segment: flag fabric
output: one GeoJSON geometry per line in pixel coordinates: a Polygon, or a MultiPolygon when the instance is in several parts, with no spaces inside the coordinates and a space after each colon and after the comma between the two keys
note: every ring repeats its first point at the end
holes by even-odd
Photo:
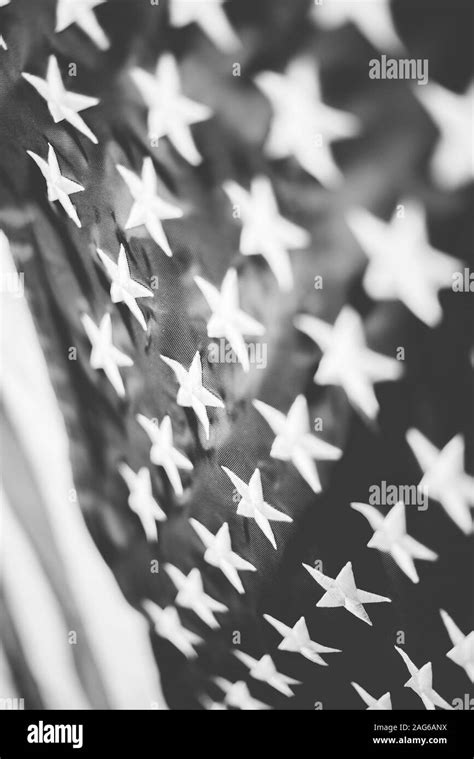
{"type": "Polygon", "coordinates": [[[467,3],[275,0],[244,1],[14,0],[0,9],[0,246],[2,254],[3,465],[2,558],[5,595],[1,698],[24,698],[25,708],[317,709],[376,709],[470,708],[474,662],[471,510],[474,506],[472,143],[471,9],[467,3]]]}

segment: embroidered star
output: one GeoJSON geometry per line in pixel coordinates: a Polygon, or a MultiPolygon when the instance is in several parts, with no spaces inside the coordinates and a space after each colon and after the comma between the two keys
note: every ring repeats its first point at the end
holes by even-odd
{"type": "Polygon", "coordinates": [[[303,566],[313,578],[326,592],[315,606],[320,607],[343,607],[355,616],[370,625],[373,625],[370,619],[362,604],[371,603],[391,602],[391,599],[369,592],[364,591],[357,588],[355,582],[351,562],[348,562],[339,573],[335,579],[330,578],[312,566],[303,563],[303,566]]]}
{"type": "Polygon", "coordinates": [[[377,382],[397,380],[404,372],[398,361],[375,352],[367,348],[362,320],[358,313],[349,306],[344,306],[333,326],[315,317],[304,315],[296,317],[295,326],[311,338],[322,350],[323,354],[314,378],[315,383],[322,385],[339,385],[344,389],[352,405],[372,420],[377,416],[379,405],[372,385],[377,382]]]}
{"type": "Polygon", "coordinates": [[[131,358],[116,348],[112,342],[112,324],[110,314],[105,313],[98,327],[87,314],[83,314],[81,318],[82,323],[87,336],[92,346],[92,350],[90,356],[90,363],[93,369],[102,369],[120,398],[125,396],[125,387],[119,371],[120,367],[129,367],[133,366],[133,362],[131,358]]]}
{"type": "Polygon", "coordinates": [[[354,682],[350,683],[367,706],[367,710],[392,710],[391,697],[389,691],[377,699],[373,697],[365,690],[361,686],[354,682]]]}
{"type": "Polygon", "coordinates": [[[390,0],[376,0],[376,2],[367,2],[367,0],[324,0],[324,3],[320,3],[313,9],[313,17],[319,26],[325,29],[334,29],[346,23],[353,23],[374,47],[383,52],[404,48],[395,29],[390,8],[390,0]]]}
{"type": "Polygon", "coordinates": [[[260,255],[264,257],[275,277],[281,290],[287,292],[292,289],[294,280],[288,250],[306,248],[312,239],[309,232],[284,218],[280,214],[270,180],[264,176],[258,176],[252,180],[250,193],[233,181],[229,181],[224,184],[224,189],[239,214],[243,226],[240,241],[240,252],[246,256],[260,255]]]}
{"type": "Polygon", "coordinates": [[[301,684],[300,682],[288,676],[278,672],[274,663],[269,655],[265,655],[258,660],[245,653],[240,651],[235,651],[235,656],[249,669],[249,673],[251,677],[267,684],[289,698],[295,695],[289,686],[301,684]]]}
{"type": "Polygon", "coordinates": [[[439,611],[453,646],[446,656],[456,664],[464,669],[471,682],[474,682],[474,630],[465,636],[444,609],[439,611]]]}
{"type": "Polygon", "coordinates": [[[457,94],[433,82],[424,87],[417,87],[415,93],[434,121],[439,131],[439,139],[436,145],[431,161],[431,171],[434,181],[440,186],[448,190],[454,190],[467,183],[471,182],[474,177],[474,162],[472,158],[472,115],[474,104],[474,84],[462,95],[457,94]]]}
{"type": "Polygon", "coordinates": [[[206,624],[214,630],[220,627],[219,623],[213,613],[223,613],[228,610],[226,606],[212,598],[204,592],[202,577],[198,569],[194,568],[186,575],[180,570],[172,564],[166,564],[165,568],[178,591],[176,598],[176,603],[181,607],[193,610],[198,617],[206,624]]]}
{"type": "Polygon", "coordinates": [[[209,564],[220,569],[237,591],[242,594],[246,592],[237,571],[257,571],[255,567],[247,561],[243,559],[232,550],[229,526],[227,522],[221,525],[218,531],[215,535],[208,530],[204,525],[194,518],[190,518],[189,521],[204,544],[206,548],[204,555],[204,560],[209,564]]]}
{"type": "Polygon", "coordinates": [[[143,285],[137,282],[131,278],[130,270],[125,250],[122,244],[119,251],[118,262],[116,263],[100,249],[97,249],[98,256],[103,264],[111,281],[110,295],[113,303],[124,303],[135,317],[143,329],[146,331],[147,327],[145,319],[137,303],[137,298],[149,297],[153,297],[153,292],[143,285]]]}
{"type": "Polygon", "coordinates": [[[187,658],[190,659],[195,658],[197,654],[194,647],[204,642],[199,636],[185,628],[181,622],[177,611],[174,607],[170,606],[163,609],[153,602],[147,599],[143,602],[143,606],[153,622],[154,628],[157,634],[161,637],[167,640],[187,658]]]}
{"type": "Polygon", "coordinates": [[[428,492],[429,496],[440,503],[448,515],[465,534],[471,534],[473,527],[473,523],[470,512],[470,508],[474,507],[474,478],[464,472],[464,442],[461,435],[457,435],[440,451],[418,430],[412,429],[407,432],[407,440],[424,474],[418,486],[421,491],[428,492]]]}
{"type": "Polygon", "coordinates": [[[247,484],[226,467],[222,466],[223,471],[226,473],[241,497],[237,507],[237,514],[246,518],[254,519],[259,527],[275,549],[277,548],[275,538],[269,521],[285,522],[289,523],[294,522],[292,518],[286,514],[279,511],[264,501],[260,472],[258,468],[253,473],[248,484],[247,484]]]}
{"type": "Polygon", "coordinates": [[[286,416],[278,410],[259,400],[254,400],[253,405],[266,421],[276,435],[270,453],[271,457],[285,461],[291,461],[297,470],[315,493],[321,492],[321,485],[315,459],[324,460],[335,460],[341,457],[343,451],[321,440],[310,434],[308,406],[304,395],[299,395],[293,403],[286,416]]]}
{"type": "Polygon", "coordinates": [[[80,116],[79,112],[97,105],[100,101],[96,98],[78,94],[66,90],[63,83],[57,59],[53,56],[49,56],[46,79],[26,73],[22,73],[22,77],[33,86],[46,102],[51,115],[55,123],[65,120],[83,134],[95,144],[99,141],[80,116]]]}
{"type": "Polygon", "coordinates": [[[183,27],[195,22],[217,47],[225,52],[229,53],[242,46],[223,9],[224,0],[171,0],[170,11],[170,20],[172,25],[176,27],[183,27]]]}
{"type": "Polygon", "coordinates": [[[328,666],[326,661],[319,655],[322,653],[340,652],[340,649],[331,648],[320,644],[311,640],[305,619],[302,615],[292,628],[288,626],[268,614],[263,614],[264,619],[276,629],[283,638],[278,647],[279,650],[299,653],[308,660],[316,664],[323,666],[328,666]]]}
{"type": "Polygon", "coordinates": [[[271,708],[269,706],[257,700],[252,697],[248,688],[244,681],[238,681],[233,683],[221,677],[217,677],[213,680],[225,694],[225,704],[233,708],[244,710],[266,710],[271,708]]]}
{"type": "Polygon", "coordinates": [[[265,332],[265,327],[239,308],[238,277],[235,269],[229,269],[223,280],[220,291],[213,285],[199,276],[194,276],[194,281],[198,286],[212,311],[212,315],[207,325],[207,335],[212,338],[226,338],[245,372],[249,372],[250,364],[244,337],[251,335],[262,336],[265,332]]]}
{"type": "Polygon", "coordinates": [[[146,157],[143,162],[141,177],[122,165],[116,165],[118,170],[129,190],[134,202],[125,226],[125,230],[143,226],[152,239],[160,246],[169,257],[173,255],[161,221],[180,218],[184,215],[182,210],[160,198],[157,193],[158,180],[151,157],[146,157]]]}
{"type": "Polygon", "coordinates": [[[437,250],[430,245],[427,234],[425,213],[421,205],[415,202],[405,201],[403,218],[395,212],[390,223],[385,222],[363,209],[356,209],[349,213],[348,223],[359,244],[369,258],[369,263],[364,276],[364,286],[367,293],[375,300],[400,299],[408,309],[427,325],[433,327],[440,323],[442,316],[442,310],[438,298],[438,290],[452,286],[452,274],[462,266],[461,262],[437,250]]]}
{"type": "Polygon", "coordinates": [[[131,73],[132,78],[141,95],[149,111],[148,116],[148,129],[149,137],[153,139],[160,139],[166,137],[181,156],[192,165],[200,165],[202,157],[198,151],[189,126],[211,119],[212,112],[209,108],[186,97],[182,93],[178,66],[175,59],[171,54],[165,53],[159,59],[154,75],[140,68],[135,68],[131,73]]]}
{"type": "Polygon", "coordinates": [[[210,427],[206,407],[221,408],[225,408],[224,404],[219,398],[203,387],[202,380],[202,366],[199,352],[197,352],[188,371],[183,365],[176,361],[165,356],[161,355],[161,359],[173,370],[180,385],[177,396],[177,404],[183,407],[191,407],[204,428],[206,439],[209,439],[210,427]]]}
{"type": "Polygon", "coordinates": [[[165,416],[160,425],[153,422],[142,414],[138,414],[136,418],[138,422],[147,434],[152,444],[150,451],[150,459],[153,464],[163,467],[171,484],[175,493],[178,497],[183,495],[183,488],[179,472],[179,468],[188,471],[193,470],[193,464],[179,451],[173,446],[173,436],[170,416],[165,416]]]}
{"type": "Polygon", "coordinates": [[[27,151],[28,155],[32,158],[39,168],[46,181],[48,198],[50,202],[58,201],[68,215],[80,229],[82,225],[76,210],[73,204],[69,198],[69,195],[84,191],[85,187],[63,176],[60,170],[56,154],[52,145],[48,143],[48,160],[46,161],[38,155],[31,151],[27,151]]]}
{"type": "Polygon", "coordinates": [[[284,75],[271,71],[262,72],[256,76],[255,83],[271,103],[273,111],[273,117],[265,147],[265,154],[272,159],[284,159],[294,156],[303,169],[325,186],[334,187],[340,183],[343,177],[333,158],[330,147],[331,142],[352,137],[359,131],[359,123],[357,118],[351,114],[329,107],[322,102],[320,88],[313,62],[299,59],[289,65],[284,75]]]}
{"type": "Polygon", "coordinates": [[[127,464],[123,463],[119,466],[119,471],[130,491],[128,502],[130,507],[140,519],[148,541],[158,541],[158,534],[156,521],[164,521],[167,517],[153,496],[150,472],[146,467],[142,467],[136,474],[127,464]]]}
{"type": "Polygon", "coordinates": [[[414,583],[418,583],[419,579],[413,559],[419,559],[434,561],[439,557],[432,551],[407,534],[406,527],[406,515],[404,503],[400,501],[384,516],[374,507],[360,503],[351,503],[352,508],[361,513],[368,521],[374,532],[367,546],[390,554],[396,563],[402,570],[414,583]]]}
{"type": "Polygon", "coordinates": [[[403,650],[396,645],[395,648],[404,661],[411,676],[404,686],[412,689],[421,699],[427,710],[435,710],[435,705],[448,710],[453,710],[453,707],[440,696],[432,687],[432,666],[431,662],[426,663],[421,669],[418,669],[403,650]]]}
{"type": "Polygon", "coordinates": [[[99,24],[93,11],[94,8],[106,2],[106,0],[58,0],[55,32],[61,32],[72,24],[76,23],[82,30],[97,46],[100,50],[105,50],[110,47],[110,43],[103,30],[99,24]]]}

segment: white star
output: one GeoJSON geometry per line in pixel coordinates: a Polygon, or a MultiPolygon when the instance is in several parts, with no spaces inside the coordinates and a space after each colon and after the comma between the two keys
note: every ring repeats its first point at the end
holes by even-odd
{"type": "Polygon", "coordinates": [[[123,166],[117,164],[117,169],[125,182],[133,198],[134,202],[125,226],[126,230],[138,227],[144,226],[150,236],[164,251],[169,257],[173,255],[161,221],[180,218],[184,215],[182,210],[160,198],[157,193],[158,180],[151,157],[146,157],[143,162],[141,177],[123,166]]]}
{"type": "Polygon", "coordinates": [[[147,434],[152,444],[150,452],[150,459],[153,464],[163,467],[172,486],[175,493],[178,497],[183,495],[183,488],[178,469],[182,469],[189,471],[193,469],[192,463],[179,451],[173,445],[173,436],[170,416],[165,416],[162,421],[161,425],[156,424],[142,414],[138,414],[136,418],[138,422],[147,434]]]}
{"type": "Polygon", "coordinates": [[[84,191],[85,187],[63,176],[60,170],[56,154],[52,145],[48,143],[48,160],[46,161],[38,155],[31,151],[27,151],[28,155],[34,160],[46,180],[48,199],[50,202],[59,201],[59,202],[67,214],[80,229],[82,225],[76,210],[68,196],[72,194],[84,191]]]}
{"type": "Polygon", "coordinates": [[[265,655],[258,660],[243,652],[239,651],[234,651],[235,655],[249,670],[250,676],[259,681],[264,682],[289,698],[295,695],[289,686],[301,684],[299,681],[278,672],[273,661],[269,655],[265,655]]]}
{"type": "Polygon", "coordinates": [[[299,473],[315,493],[321,492],[321,485],[317,468],[314,459],[323,460],[338,460],[342,454],[341,450],[317,438],[310,433],[308,405],[304,396],[300,394],[295,400],[286,415],[262,401],[254,400],[253,405],[266,421],[276,435],[270,453],[271,457],[285,461],[291,461],[299,473]]]}
{"type": "Polygon", "coordinates": [[[411,688],[421,699],[427,710],[435,710],[435,705],[450,711],[454,708],[440,696],[432,687],[432,666],[431,662],[426,663],[421,669],[418,669],[403,650],[396,645],[395,648],[404,661],[409,671],[411,678],[406,682],[404,687],[411,688]]]}
{"type": "Polygon", "coordinates": [[[272,159],[284,159],[293,156],[307,172],[324,185],[331,187],[337,186],[343,177],[335,163],[330,148],[330,142],[353,137],[359,130],[359,122],[355,116],[328,106],[322,103],[318,79],[313,62],[300,59],[291,64],[284,75],[271,71],[262,72],[256,76],[255,82],[271,103],[273,110],[273,117],[265,147],[266,155],[272,159]]]}
{"type": "Polygon", "coordinates": [[[349,306],[344,306],[333,326],[315,317],[304,315],[296,317],[295,326],[310,337],[321,348],[323,354],[314,378],[315,383],[322,385],[339,385],[344,389],[352,405],[372,420],[376,418],[379,408],[373,386],[376,382],[397,380],[404,372],[398,361],[375,352],[367,348],[362,320],[358,313],[349,306]]]}
{"type": "Polygon", "coordinates": [[[240,594],[246,593],[244,587],[238,574],[238,571],[257,571],[255,567],[247,561],[243,559],[237,554],[233,552],[231,542],[228,522],[223,524],[215,535],[208,530],[204,525],[194,518],[190,518],[190,522],[205,546],[204,560],[209,564],[220,569],[229,581],[240,594]]]}
{"type": "Polygon", "coordinates": [[[373,697],[359,685],[352,681],[351,684],[367,706],[367,710],[392,710],[391,697],[389,691],[377,699],[373,697]]]}
{"type": "Polygon", "coordinates": [[[197,23],[216,46],[228,54],[241,46],[240,41],[229,22],[222,6],[226,0],[171,0],[170,11],[171,24],[176,27],[184,27],[193,22],[197,23]]]}
{"type": "Polygon", "coordinates": [[[111,281],[110,295],[113,303],[118,303],[123,302],[129,309],[138,321],[142,328],[146,331],[147,327],[145,319],[137,303],[137,298],[149,297],[153,297],[153,292],[143,285],[137,282],[131,278],[130,270],[125,250],[122,244],[119,251],[118,262],[116,263],[100,249],[96,249],[100,259],[104,266],[111,281]]]}
{"type": "Polygon", "coordinates": [[[150,472],[146,467],[142,467],[136,474],[127,464],[123,463],[119,466],[119,472],[126,483],[130,492],[128,500],[129,506],[139,518],[149,542],[158,541],[158,534],[156,521],[162,521],[166,520],[166,515],[156,501],[153,495],[150,472]]]}
{"type": "Polygon", "coordinates": [[[390,0],[376,0],[372,2],[365,0],[324,0],[324,3],[318,3],[313,12],[313,16],[318,25],[326,29],[334,29],[346,23],[352,23],[359,28],[360,32],[369,40],[372,45],[383,52],[389,50],[396,50],[403,47],[395,29],[390,8],[390,0]]]}
{"type": "Polygon", "coordinates": [[[3,50],[8,51],[8,47],[3,35],[0,35],[0,46],[3,50]]]}
{"type": "Polygon", "coordinates": [[[311,640],[305,619],[301,617],[292,628],[288,626],[268,614],[264,614],[263,617],[268,622],[283,636],[283,640],[279,644],[278,649],[291,652],[297,652],[310,661],[321,666],[328,666],[327,662],[318,654],[323,653],[341,652],[339,649],[331,648],[320,644],[311,640]]]}
{"type": "Polygon", "coordinates": [[[198,617],[206,624],[214,630],[220,627],[219,623],[213,613],[223,613],[228,610],[226,606],[212,598],[204,592],[203,583],[201,574],[197,568],[192,569],[187,576],[172,564],[166,564],[165,568],[178,591],[176,598],[176,603],[181,607],[193,610],[198,617]]]}
{"type": "Polygon", "coordinates": [[[266,710],[271,708],[269,706],[257,700],[252,697],[245,682],[241,681],[233,683],[221,677],[217,677],[213,680],[225,694],[225,704],[233,708],[244,710],[266,710]]]}
{"type": "Polygon", "coordinates": [[[244,371],[248,372],[250,368],[249,359],[244,337],[251,335],[262,336],[265,332],[265,327],[239,308],[238,277],[235,269],[229,269],[223,280],[220,291],[213,285],[199,276],[195,276],[194,280],[200,289],[213,313],[207,325],[207,335],[212,338],[225,338],[236,355],[244,371]]]}
{"type": "Polygon", "coordinates": [[[399,567],[414,583],[418,583],[419,579],[413,559],[419,559],[434,561],[439,557],[432,551],[407,534],[406,527],[406,516],[404,503],[400,501],[384,516],[374,507],[360,503],[351,503],[352,508],[364,515],[375,532],[366,546],[390,554],[399,567]]]}
{"type": "Polygon", "coordinates": [[[464,442],[461,435],[456,436],[440,451],[418,430],[412,429],[407,432],[407,440],[424,474],[418,486],[421,491],[428,492],[429,497],[439,502],[448,515],[465,534],[470,534],[473,528],[473,524],[469,508],[474,506],[474,478],[464,472],[464,442]]]}
{"type": "Polygon", "coordinates": [[[106,2],[106,0],[58,0],[55,32],[61,32],[75,22],[82,30],[97,46],[100,50],[105,50],[110,47],[110,43],[103,30],[99,24],[93,11],[94,8],[106,2]]]}
{"type": "Polygon", "coordinates": [[[442,311],[438,298],[438,290],[452,286],[452,274],[460,268],[461,262],[439,251],[431,246],[428,239],[425,214],[421,205],[416,202],[405,201],[403,218],[396,210],[389,224],[363,209],[352,210],[349,214],[348,223],[359,244],[369,258],[369,263],[364,276],[364,286],[367,293],[375,300],[400,299],[412,313],[429,326],[435,327],[442,320],[442,311]]]}
{"type": "Polygon", "coordinates": [[[223,703],[216,702],[206,696],[203,696],[199,699],[202,705],[205,710],[228,710],[226,705],[223,703]]]}
{"type": "Polygon", "coordinates": [[[154,75],[140,68],[135,68],[131,73],[132,78],[142,97],[149,111],[148,116],[148,132],[150,138],[159,139],[166,136],[179,154],[192,165],[200,165],[202,158],[198,151],[191,133],[190,126],[211,118],[212,112],[209,108],[186,97],[182,93],[179,72],[175,58],[170,53],[165,53],[160,57],[154,75]]]}
{"type": "Polygon", "coordinates": [[[453,646],[446,656],[464,669],[471,682],[474,682],[474,630],[465,636],[444,609],[439,611],[453,646]]]}
{"type": "Polygon", "coordinates": [[[119,367],[129,367],[133,366],[133,362],[131,358],[123,353],[114,346],[112,342],[112,326],[110,314],[105,313],[98,327],[86,313],[82,315],[81,320],[85,331],[92,346],[90,361],[92,368],[96,369],[102,369],[117,393],[121,397],[125,397],[125,388],[119,371],[119,367]]]}
{"type": "Polygon", "coordinates": [[[163,609],[153,602],[149,600],[145,600],[142,605],[153,621],[155,631],[161,637],[167,640],[187,658],[191,659],[197,656],[194,646],[198,645],[203,642],[199,636],[185,628],[181,622],[177,611],[174,607],[170,606],[163,609]]]}
{"type": "Polygon", "coordinates": [[[370,625],[373,625],[370,619],[362,604],[371,603],[391,602],[391,599],[369,592],[364,591],[357,588],[355,582],[351,562],[348,562],[339,573],[335,579],[330,578],[315,568],[303,563],[304,567],[318,584],[325,589],[326,592],[315,606],[320,607],[343,607],[355,616],[370,625]]]}
{"type": "Polygon", "coordinates": [[[258,176],[252,180],[250,193],[233,181],[229,181],[224,184],[224,189],[234,206],[238,208],[243,227],[240,240],[240,252],[246,256],[262,255],[266,260],[282,291],[290,291],[293,286],[293,275],[288,250],[306,248],[312,239],[309,232],[284,218],[280,214],[270,180],[264,176],[258,176]]]}
{"type": "Polygon", "coordinates": [[[7,5],[12,1],[10,0],[0,0],[0,7],[3,7],[7,5]]]}
{"type": "Polygon", "coordinates": [[[294,522],[292,518],[286,514],[279,511],[264,501],[260,472],[258,468],[253,473],[248,484],[247,484],[226,467],[222,466],[223,471],[226,473],[241,497],[237,509],[237,514],[247,518],[253,518],[259,527],[275,549],[277,548],[276,542],[272,529],[269,521],[285,522],[289,523],[294,522]]]}
{"type": "Polygon", "coordinates": [[[65,120],[96,144],[98,140],[80,116],[79,112],[97,105],[100,101],[96,98],[69,92],[64,87],[57,59],[53,56],[49,56],[46,79],[23,72],[22,77],[34,87],[47,103],[48,108],[55,123],[65,120]]]}
{"type": "Polygon", "coordinates": [[[219,398],[203,387],[202,380],[202,366],[199,352],[196,352],[195,356],[188,371],[183,365],[176,361],[165,356],[161,355],[161,359],[173,370],[180,386],[177,395],[177,404],[183,407],[191,407],[194,411],[198,419],[204,427],[206,439],[209,439],[210,428],[207,414],[206,407],[221,408],[225,408],[224,404],[219,398]]]}
{"type": "Polygon", "coordinates": [[[472,115],[474,104],[474,84],[470,86],[468,90],[462,95],[456,94],[433,82],[424,87],[417,87],[415,93],[434,121],[439,131],[439,140],[436,146],[431,162],[431,170],[434,181],[440,186],[448,190],[454,190],[467,183],[471,182],[474,177],[474,159],[472,155],[472,115]]]}

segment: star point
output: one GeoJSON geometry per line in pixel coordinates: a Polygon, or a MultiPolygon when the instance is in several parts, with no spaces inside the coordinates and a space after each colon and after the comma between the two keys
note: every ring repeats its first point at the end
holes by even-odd
{"type": "Polygon", "coordinates": [[[264,655],[259,660],[241,651],[235,651],[234,654],[249,670],[250,677],[265,683],[279,692],[288,697],[293,697],[294,694],[290,686],[302,683],[286,675],[279,673],[273,661],[269,655],[264,655]]]}
{"type": "Polygon", "coordinates": [[[142,467],[136,474],[127,464],[123,463],[119,465],[119,472],[126,484],[129,490],[128,504],[132,510],[139,518],[148,541],[151,542],[158,542],[158,534],[156,521],[165,521],[167,517],[153,496],[150,472],[146,467],[142,467]]]}
{"type": "Polygon", "coordinates": [[[207,415],[206,407],[219,408],[224,409],[225,405],[220,399],[203,386],[203,373],[201,359],[199,352],[196,353],[188,371],[179,362],[162,355],[160,357],[174,372],[180,386],[177,395],[177,402],[179,406],[192,408],[195,413],[197,418],[204,428],[206,439],[209,440],[210,432],[210,428],[209,419],[207,415]]]}
{"type": "Polygon", "coordinates": [[[82,323],[87,336],[92,346],[92,350],[90,356],[90,363],[93,369],[99,369],[103,370],[105,375],[116,391],[119,397],[123,398],[125,395],[125,387],[118,368],[133,366],[133,360],[114,346],[112,342],[112,324],[110,314],[106,313],[101,320],[98,327],[88,314],[83,314],[81,318],[82,323]]]}
{"type": "Polygon", "coordinates": [[[75,207],[69,198],[69,195],[84,191],[84,187],[62,175],[56,154],[52,145],[48,143],[48,157],[47,161],[32,151],[28,150],[27,153],[37,165],[46,181],[48,198],[50,202],[58,201],[66,213],[80,229],[82,225],[75,207]]]}
{"type": "Polygon", "coordinates": [[[192,23],[196,23],[213,43],[225,53],[230,53],[241,47],[241,43],[229,21],[223,7],[226,0],[171,0],[170,11],[170,19],[172,26],[179,28],[186,26],[192,23]]]}
{"type": "Polygon", "coordinates": [[[254,400],[253,405],[269,425],[276,436],[273,442],[270,454],[272,458],[291,462],[303,478],[315,493],[321,492],[322,488],[315,460],[336,460],[341,457],[342,451],[310,433],[308,405],[304,396],[300,394],[292,404],[286,416],[278,410],[259,400],[254,400]]]}
{"type": "Polygon", "coordinates": [[[340,649],[331,648],[320,644],[311,640],[305,619],[303,616],[291,627],[286,625],[268,614],[262,615],[266,621],[273,626],[283,638],[278,647],[279,650],[298,653],[313,663],[323,666],[328,666],[326,661],[319,655],[322,653],[333,653],[340,652],[340,649]]]}
{"type": "Polygon", "coordinates": [[[464,635],[444,609],[439,611],[443,622],[453,646],[445,655],[456,664],[464,669],[471,682],[474,682],[474,631],[464,635]]]}
{"type": "Polygon", "coordinates": [[[174,565],[170,564],[166,564],[165,569],[176,587],[178,591],[176,598],[176,603],[181,607],[193,610],[198,617],[207,625],[213,629],[217,629],[221,626],[213,614],[228,612],[227,607],[204,592],[202,577],[200,571],[196,568],[193,569],[186,575],[174,565]]]}
{"type": "Polygon", "coordinates": [[[474,161],[472,157],[472,115],[474,104],[474,83],[470,86],[464,94],[457,94],[432,81],[426,87],[417,87],[414,92],[424,107],[428,112],[438,129],[439,135],[430,163],[432,177],[438,186],[447,190],[455,190],[470,182],[474,179],[474,161]]]}
{"type": "Polygon", "coordinates": [[[153,602],[147,599],[143,602],[143,606],[148,615],[151,617],[156,634],[167,640],[187,658],[192,659],[196,658],[197,654],[194,647],[204,642],[199,636],[185,628],[182,624],[177,611],[174,607],[170,606],[163,609],[153,602]]]}
{"type": "Polygon", "coordinates": [[[22,77],[33,87],[46,102],[50,113],[55,123],[65,120],[95,144],[98,144],[98,139],[79,115],[80,112],[99,104],[99,99],[67,91],[64,86],[56,56],[50,55],[48,62],[46,79],[26,73],[22,73],[22,77]]]}
{"type": "Polygon", "coordinates": [[[139,323],[143,330],[147,330],[147,326],[144,316],[137,303],[137,298],[153,297],[153,292],[143,285],[135,281],[131,277],[130,269],[124,246],[121,244],[117,264],[100,249],[97,249],[97,253],[102,263],[111,282],[110,292],[111,298],[113,303],[124,303],[139,323]]]}
{"type": "Polygon", "coordinates": [[[162,248],[167,256],[172,257],[173,254],[163,227],[162,221],[181,218],[184,214],[182,210],[159,197],[157,192],[158,178],[151,157],[146,157],[143,162],[141,177],[124,166],[117,165],[117,169],[128,188],[134,202],[125,225],[126,230],[132,229],[143,226],[156,244],[162,248]]]}
{"type": "Polygon", "coordinates": [[[392,710],[391,697],[389,692],[386,693],[379,698],[378,699],[371,696],[368,692],[355,682],[351,682],[351,684],[366,705],[368,710],[392,710]]]}
{"type": "Polygon", "coordinates": [[[320,3],[313,9],[313,20],[324,29],[332,30],[346,23],[353,23],[375,48],[382,52],[391,51],[402,51],[404,47],[396,31],[390,8],[390,0],[377,0],[373,3],[366,0],[324,0],[324,3],[320,3]]]}
{"type": "Polygon", "coordinates": [[[159,139],[166,137],[176,150],[190,165],[197,166],[202,162],[202,158],[196,146],[190,129],[192,125],[208,120],[212,117],[212,112],[209,108],[186,97],[182,93],[178,66],[174,57],[170,53],[165,53],[159,58],[154,75],[143,69],[139,68],[133,69],[131,73],[132,79],[148,109],[148,130],[150,138],[159,139]]]}
{"type": "Polygon", "coordinates": [[[316,605],[318,607],[343,607],[352,614],[366,623],[372,626],[372,623],[362,604],[373,603],[391,602],[391,599],[369,592],[358,589],[356,586],[351,562],[348,562],[339,573],[335,579],[328,577],[314,567],[303,563],[303,566],[318,584],[326,591],[316,605]]]}
{"type": "Polygon", "coordinates": [[[353,209],[348,216],[348,224],[356,239],[370,260],[362,281],[366,292],[375,300],[399,299],[414,315],[430,327],[436,327],[442,320],[442,310],[438,298],[439,289],[452,287],[452,274],[462,266],[461,262],[436,249],[429,244],[424,210],[418,202],[407,200],[400,204],[405,209],[402,216],[396,210],[389,224],[364,209],[353,209]]]}
{"type": "Polygon", "coordinates": [[[368,543],[368,547],[390,554],[396,563],[412,582],[418,583],[419,579],[413,559],[420,559],[434,562],[438,557],[436,553],[429,549],[407,534],[405,504],[399,500],[385,516],[372,506],[361,503],[351,503],[351,507],[363,515],[368,521],[374,532],[373,536],[368,543]]]}
{"type": "Polygon", "coordinates": [[[183,489],[179,469],[189,471],[193,469],[193,464],[179,451],[173,446],[173,435],[170,416],[165,416],[160,424],[156,424],[145,416],[141,414],[137,414],[137,421],[148,436],[151,442],[150,459],[152,463],[163,468],[174,491],[175,495],[179,497],[183,495],[183,489]]]}
{"type": "Polygon", "coordinates": [[[238,681],[233,683],[221,677],[215,677],[214,681],[225,694],[224,703],[229,707],[242,710],[269,710],[269,706],[252,697],[247,685],[244,681],[238,681]]]}
{"type": "Polygon", "coordinates": [[[436,706],[450,711],[454,708],[440,696],[432,687],[432,665],[430,661],[418,669],[405,652],[397,646],[395,646],[396,651],[400,654],[411,676],[410,679],[406,682],[404,687],[411,688],[421,699],[427,710],[435,710],[436,706]]]}
{"type": "Polygon", "coordinates": [[[74,23],[78,25],[82,30],[96,45],[101,50],[106,50],[110,47],[110,43],[102,28],[98,22],[93,10],[97,6],[104,4],[107,0],[58,0],[55,31],[60,33],[74,23]]]}
{"type": "Polygon", "coordinates": [[[351,138],[359,133],[359,121],[355,116],[328,106],[323,103],[315,65],[311,60],[302,58],[291,63],[283,75],[272,71],[264,71],[256,76],[255,83],[272,105],[273,115],[269,133],[264,148],[267,157],[276,160],[294,157],[304,170],[326,187],[334,188],[341,184],[343,176],[334,160],[330,146],[333,141],[351,138]]]}
{"type": "Polygon", "coordinates": [[[242,594],[246,592],[238,573],[240,571],[257,571],[255,567],[249,562],[243,559],[232,550],[229,526],[227,522],[221,525],[218,531],[215,535],[207,529],[204,525],[194,518],[190,518],[190,522],[192,526],[205,546],[204,560],[212,566],[220,569],[236,590],[242,594]]]}
{"type": "Polygon", "coordinates": [[[224,184],[224,189],[234,207],[239,209],[242,226],[240,241],[240,252],[245,256],[260,255],[264,257],[275,277],[282,292],[288,292],[292,289],[294,280],[288,251],[305,248],[310,244],[311,236],[307,231],[281,216],[270,180],[264,176],[257,176],[252,180],[249,192],[233,181],[229,181],[224,184]]]}
{"type": "Polygon", "coordinates": [[[247,373],[250,369],[250,363],[244,337],[251,335],[262,336],[266,331],[264,326],[239,308],[238,276],[235,269],[229,269],[224,278],[220,290],[203,278],[198,276],[194,276],[194,281],[201,291],[211,310],[212,314],[207,326],[208,337],[215,338],[225,338],[236,355],[243,369],[247,373]]]}
{"type": "Polygon", "coordinates": [[[245,518],[254,519],[261,530],[272,545],[275,550],[277,549],[276,541],[269,521],[285,522],[290,523],[294,520],[288,515],[279,511],[269,504],[265,502],[263,495],[263,490],[261,480],[260,470],[257,468],[252,475],[248,484],[243,481],[229,469],[222,465],[223,470],[229,478],[238,492],[241,498],[237,507],[237,514],[245,518]]]}
{"type": "Polygon", "coordinates": [[[428,493],[429,497],[439,502],[447,514],[462,531],[467,535],[471,534],[474,526],[470,511],[474,504],[474,478],[466,473],[464,467],[464,454],[465,450],[464,441],[461,435],[456,435],[439,451],[421,432],[415,429],[411,429],[406,433],[407,440],[424,474],[418,486],[422,492],[428,493]]]}
{"type": "Polygon", "coordinates": [[[400,379],[404,369],[397,360],[375,352],[367,347],[362,320],[359,314],[350,306],[344,306],[333,326],[313,316],[301,315],[294,320],[295,326],[319,346],[323,354],[314,378],[315,383],[322,385],[337,385],[343,388],[351,404],[368,419],[374,420],[378,414],[379,406],[373,387],[375,383],[400,379]]]}

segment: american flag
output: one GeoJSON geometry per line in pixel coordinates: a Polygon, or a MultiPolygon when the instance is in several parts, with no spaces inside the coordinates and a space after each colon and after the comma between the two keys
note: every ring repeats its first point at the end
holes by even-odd
{"type": "Polygon", "coordinates": [[[2,300],[2,608],[1,707],[35,709],[473,709],[474,670],[472,535],[474,501],[472,135],[471,5],[460,0],[159,0],[0,0],[0,237],[2,300]]]}

